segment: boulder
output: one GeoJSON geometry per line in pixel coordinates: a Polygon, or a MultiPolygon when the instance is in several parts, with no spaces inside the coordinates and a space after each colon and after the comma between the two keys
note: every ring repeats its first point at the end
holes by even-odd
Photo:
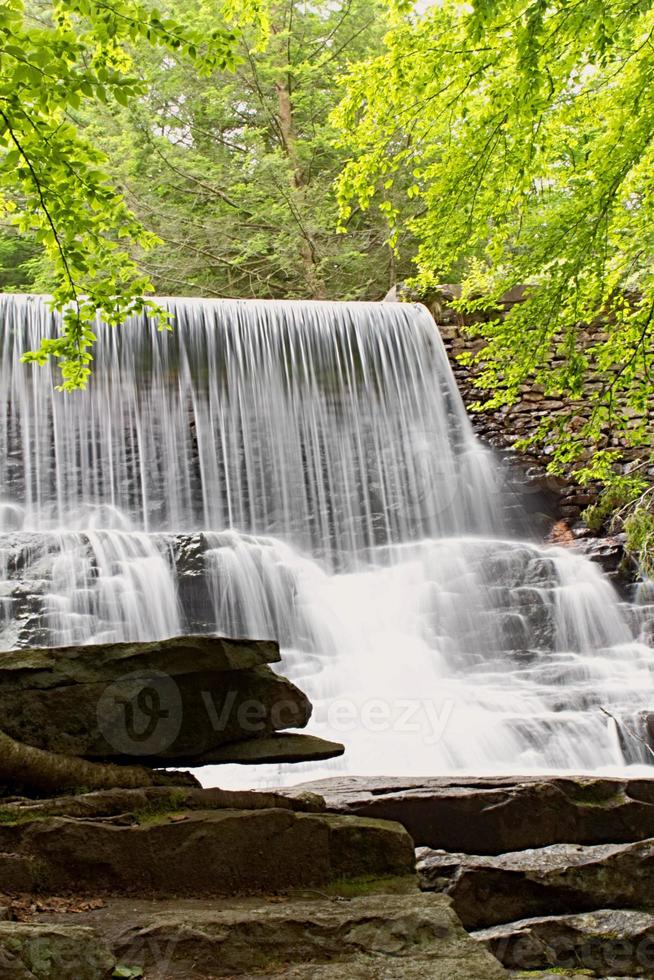
{"type": "Polygon", "coordinates": [[[77,980],[108,980],[112,976],[116,962],[108,947],[91,928],[73,925],[52,925],[36,923],[18,923],[1,921],[0,926],[0,980],[77,980]]]}
{"type": "MultiPolygon", "coordinates": [[[[150,643],[124,643],[0,653],[0,729],[18,742],[60,754],[111,762],[141,762],[159,766],[199,765],[202,755],[215,762],[212,753],[221,746],[265,736],[281,729],[304,727],[311,715],[311,704],[303,693],[289,681],[273,672],[268,664],[280,661],[279,645],[271,641],[229,640],[215,636],[179,637],[150,643]]],[[[324,744],[319,758],[328,757],[324,744]]],[[[339,754],[343,747],[337,746],[331,754],[339,754]]]]}
{"type": "Polygon", "coordinates": [[[302,788],[321,794],[331,809],[337,812],[395,820],[403,824],[418,844],[449,851],[491,855],[560,843],[596,844],[629,842],[654,837],[654,779],[618,779],[598,777],[453,777],[427,778],[341,777],[302,784],[302,788]]]}
{"type": "Polygon", "coordinates": [[[86,819],[25,814],[0,823],[0,869],[4,856],[11,855],[14,862],[20,862],[21,889],[51,894],[73,892],[80,895],[119,894],[208,896],[273,892],[292,888],[323,885],[338,879],[365,876],[410,876],[415,880],[415,856],[411,838],[400,824],[287,809],[231,809],[197,810],[184,808],[183,792],[178,801],[162,806],[153,805],[135,814],[137,819],[86,819]]]}
{"type": "Polygon", "coordinates": [[[619,976],[648,977],[654,976],[654,914],[633,910],[603,909],[577,915],[532,918],[475,932],[472,936],[482,943],[508,968],[523,971],[537,969],[579,969],[592,970],[595,977],[619,976]]]}
{"type": "Polygon", "coordinates": [[[452,898],[454,907],[466,928],[477,929],[530,917],[583,912],[605,907],[640,908],[649,906],[654,888],[654,839],[627,844],[585,846],[566,844],[514,852],[492,857],[419,850],[417,866],[422,888],[445,892],[452,898]]]}
{"type": "Polygon", "coordinates": [[[186,978],[228,977],[252,980],[256,976],[316,980],[500,980],[507,975],[497,959],[465,932],[445,897],[421,894],[414,890],[409,893],[371,893],[341,900],[329,895],[281,897],[275,902],[252,899],[213,900],[210,906],[180,900],[173,903],[119,902],[109,899],[106,907],[90,914],[97,930],[111,938],[113,952],[120,963],[142,966],[146,975],[186,978]]]}

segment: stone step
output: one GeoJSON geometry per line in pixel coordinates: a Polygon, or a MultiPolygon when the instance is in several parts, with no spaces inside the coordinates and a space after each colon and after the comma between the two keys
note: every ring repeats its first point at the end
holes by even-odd
{"type": "Polygon", "coordinates": [[[536,917],[473,932],[474,938],[481,942],[509,969],[524,971],[538,969],[575,970],[590,970],[595,977],[629,976],[654,977],[654,915],[648,912],[617,909],[604,909],[577,915],[536,917]]]}
{"type": "Polygon", "coordinates": [[[76,925],[51,925],[35,923],[0,922],[0,980],[105,980],[112,976],[116,962],[106,943],[98,937],[92,928],[76,925]]]}
{"type": "MultiPolygon", "coordinates": [[[[104,908],[76,917],[83,922],[92,922],[98,934],[109,943],[117,961],[128,966],[141,966],[147,978],[173,980],[228,977],[238,980],[263,976],[293,980],[473,980],[502,980],[507,974],[497,959],[464,931],[447,898],[411,891],[407,893],[369,893],[351,897],[314,893],[283,898],[219,900],[204,905],[199,901],[180,900],[166,903],[110,900],[104,908]]],[[[59,922],[64,916],[49,916],[59,922]]]]}
{"type": "Polygon", "coordinates": [[[0,823],[0,874],[7,872],[0,890],[31,891],[49,894],[73,892],[80,895],[127,894],[211,896],[271,892],[300,887],[319,886],[344,878],[406,876],[415,882],[415,858],[412,840],[400,824],[321,813],[297,812],[292,809],[218,809],[210,811],[186,809],[181,799],[175,808],[143,810],[138,822],[31,815],[0,823]]]}
{"type": "Polygon", "coordinates": [[[459,854],[420,849],[417,865],[421,887],[447,894],[466,928],[475,930],[532,917],[588,912],[601,908],[643,909],[650,905],[654,891],[654,839],[628,844],[582,846],[574,844],[560,844],[494,856],[459,854]]]}
{"type": "Polygon", "coordinates": [[[325,800],[315,794],[300,792],[292,796],[268,791],[240,790],[227,790],[217,787],[204,789],[194,786],[171,785],[134,788],[116,788],[56,797],[48,799],[16,798],[6,801],[0,808],[0,824],[22,823],[49,817],[62,816],[87,820],[120,817],[127,823],[135,826],[157,814],[163,819],[166,815],[183,814],[189,811],[287,809],[300,812],[321,812],[326,810],[325,800]]]}
{"type": "Polygon", "coordinates": [[[340,777],[301,784],[292,791],[309,790],[324,797],[329,808],[337,812],[399,821],[406,827],[417,844],[448,851],[490,855],[559,843],[584,844],[624,843],[654,837],[654,778],[617,779],[585,776],[467,777],[422,778],[414,777],[340,777]]]}

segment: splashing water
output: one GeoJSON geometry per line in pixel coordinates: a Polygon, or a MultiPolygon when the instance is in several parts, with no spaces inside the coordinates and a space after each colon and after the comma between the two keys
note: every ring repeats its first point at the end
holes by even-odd
{"type": "MultiPolygon", "coordinates": [[[[71,396],[55,392],[53,370],[21,365],[18,356],[56,328],[56,320],[40,297],[0,298],[0,641],[4,647],[157,638],[189,630],[279,639],[284,654],[280,669],[308,693],[315,706],[311,731],[346,742],[347,756],[320,767],[262,768],[260,778],[272,782],[328,772],[431,774],[462,771],[597,770],[651,762],[644,744],[628,733],[640,729],[653,692],[654,653],[646,641],[652,607],[625,605],[594,565],[571,551],[510,539],[517,512],[504,472],[471,432],[438,332],[425,309],[406,305],[184,300],[164,300],[174,317],[174,333],[160,333],[142,317],[113,332],[100,324],[95,376],[87,392],[71,396]]],[[[251,782],[253,773],[220,766],[207,780],[251,782]]]]}

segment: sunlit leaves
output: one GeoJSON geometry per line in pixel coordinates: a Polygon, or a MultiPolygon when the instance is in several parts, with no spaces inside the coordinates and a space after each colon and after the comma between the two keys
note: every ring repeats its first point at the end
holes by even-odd
{"type": "MultiPolygon", "coordinates": [[[[567,464],[586,445],[601,442],[607,424],[623,429],[626,442],[644,438],[633,413],[647,417],[654,303],[654,11],[650,0],[582,0],[573,4],[564,0],[477,0],[472,6],[445,0],[419,15],[395,8],[383,55],[352,71],[337,118],[353,158],[342,174],[339,190],[344,219],[355,205],[365,207],[397,185],[410,166],[416,179],[405,195],[422,206],[409,224],[419,241],[420,282],[425,287],[439,281],[463,280],[466,308],[484,307],[518,284],[533,284],[526,302],[482,329],[487,340],[479,383],[490,392],[494,407],[516,399],[525,383],[537,382],[550,394],[585,399],[593,409],[585,432],[556,431],[552,465],[567,464]],[[604,320],[606,332],[580,341],[582,325],[604,320]],[[591,368],[601,379],[596,388],[587,387],[591,368]]],[[[398,209],[395,220],[405,223],[405,210],[398,209]]],[[[546,420],[542,436],[552,438],[546,420]]]]}
{"type": "MultiPolygon", "coordinates": [[[[75,113],[92,103],[126,106],[145,95],[147,89],[134,63],[134,52],[146,44],[190,59],[201,73],[235,67],[240,15],[262,29],[266,6],[259,0],[243,4],[239,15],[231,3],[223,17],[220,4],[214,5],[213,27],[208,31],[163,15],[152,6],[132,0],[60,0],[40,4],[6,0],[0,7],[0,187],[6,217],[41,245],[55,272],[54,306],[64,312],[62,336],[44,342],[38,351],[25,353],[25,359],[41,363],[53,356],[60,362],[63,389],[81,388],[88,382],[94,340],[93,325],[97,311],[110,323],[119,324],[127,314],[143,310],[152,287],[134,257],[134,249],[147,249],[158,241],[135,218],[111,180],[111,162],[81,133],[75,113]]],[[[165,323],[159,310],[152,313],[165,323]]]]}

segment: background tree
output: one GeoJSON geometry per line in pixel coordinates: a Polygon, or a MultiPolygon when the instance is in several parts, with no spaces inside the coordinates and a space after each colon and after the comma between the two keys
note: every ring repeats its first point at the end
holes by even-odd
{"type": "Polygon", "coordinates": [[[150,46],[190,59],[201,72],[234,67],[239,22],[249,22],[264,30],[264,13],[258,0],[239,5],[210,3],[213,24],[208,33],[163,16],[155,8],[130,0],[58,0],[27,5],[21,0],[4,0],[0,14],[0,217],[28,236],[28,252],[34,242],[41,246],[54,273],[54,305],[64,311],[62,336],[44,340],[40,349],[25,356],[41,362],[51,355],[59,359],[63,388],[83,387],[88,377],[94,338],[92,326],[97,310],[109,323],[118,324],[131,312],[142,309],[151,284],[134,259],[133,248],[149,248],[157,239],[138,222],[111,183],[104,154],[82,133],[73,116],[95,103],[126,105],[147,93],[147,85],[137,73],[132,51],[150,46]]]}
{"type": "MultiPolygon", "coordinates": [[[[649,439],[646,407],[651,391],[652,331],[654,327],[654,9],[648,0],[477,0],[471,6],[445,0],[417,16],[408,3],[394,3],[384,53],[353,69],[337,119],[353,157],[339,181],[342,216],[348,221],[353,207],[366,207],[413,176],[405,197],[420,206],[408,224],[418,240],[419,283],[425,288],[438,281],[463,280],[463,308],[488,307],[515,285],[529,284],[526,303],[481,328],[487,340],[479,385],[492,391],[491,406],[516,400],[523,383],[540,383],[548,394],[593,398],[591,423],[574,432],[564,417],[546,421],[542,435],[552,441],[554,468],[567,467],[600,440],[605,426],[623,426],[626,441],[641,443],[649,439]],[[607,332],[583,351],[578,344],[579,326],[603,319],[607,332]],[[596,393],[586,393],[584,385],[591,363],[605,380],[596,393]],[[562,362],[552,370],[552,355],[562,362]]],[[[611,479],[614,454],[599,450],[581,472],[581,477],[611,479]]],[[[396,224],[405,222],[406,208],[397,207],[396,224]]]]}
{"type": "MultiPolygon", "coordinates": [[[[86,117],[87,137],[115,160],[117,178],[134,213],[163,242],[139,260],[159,292],[215,296],[380,299],[399,276],[410,272],[408,243],[403,235],[400,258],[388,247],[389,225],[383,210],[376,205],[366,213],[354,208],[347,223],[347,234],[338,234],[338,213],[334,183],[347,158],[344,150],[336,148],[336,131],[328,116],[341,97],[339,78],[348,67],[380,51],[385,26],[383,0],[281,0],[272,4],[268,44],[257,51],[251,31],[239,38],[235,72],[216,70],[202,78],[186,60],[155,51],[138,60],[149,95],[118,111],[95,111],[86,117]]],[[[180,9],[202,30],[210,28],[211,16],[192,0],[186,0],[180,9]]]]}

